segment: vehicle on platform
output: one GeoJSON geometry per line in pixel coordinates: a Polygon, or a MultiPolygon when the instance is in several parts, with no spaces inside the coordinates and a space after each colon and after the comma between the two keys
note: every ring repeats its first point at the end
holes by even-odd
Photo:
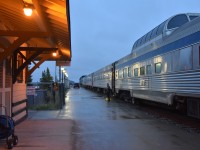
{"type": "Polygon", "coordinates": [[[78,83],[74,83],[73,88],[80,88],[80,84],[78,83]]]}
{"type": "Polygon", "coordinates": [[[180,110],[185,110],[189,116],[200,118],[200,17],[200,13],[186,13],[184,14],[178,14],[168,19],[159,25],[137,40],[134,44],[130,54],[104,67],[97,71],[85,76],[80,79],[81,85],[104,92],[106,89],[106,85],[108,82],[111,86],[113,94],[114,94],[124,99],[129,100],[134,103],[139,99],[144,99],[148,101],[169,105],[173,108],[180,110]]]}

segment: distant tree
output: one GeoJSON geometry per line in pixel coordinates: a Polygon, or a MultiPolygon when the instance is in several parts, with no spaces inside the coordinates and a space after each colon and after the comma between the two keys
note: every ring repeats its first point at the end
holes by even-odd
{"type": "Polygon", "coordinates": [[[53,77],[51,75],[48,67],[47,66],[46,74],[46,78],[48,82],[52,82],[53,81],[53,77]]]}
{"type": "MultiPolygon", "coordinates": [[[[27,84],[28,83],[33,81],[32,76],[33,75],[30,75],[27,80],[27,84]]],[[[28,66],[28,70],[30,70],[30,66],[28,66]]]]}
{"type": "MultiPolygon", "coordinates": [[[[53,78],[50,73],[48,66],[45,72],[45,70],[43,71],[42,72],[42,77],[40,78],[40,82],[52,82],[53,80],[53,78]]],[[[45,85],[41,86],[41,88],[46,89],[48,89],[49,85],[45,85]]]]}
{"type": "Polygon", "coordinates": [[[27,80],[27,82],[32,82],[33,78],[32,80],[32,75],[30,75],[27,80]]]}
{"type": "Polygon", "coordinates": [[[40,78],[40,82],[52,82],[53,81],[53,77],[51,76],[48,66],[45,72],[45,70],[43,71],[42,72],[42,77],[40,78]]]}
{"type": "Polygon", "coordinates": [[[40,78],[40,82],[46,82],[46,74],[45,70],[43,71],[42,72],[42,77],[40,78]]]}

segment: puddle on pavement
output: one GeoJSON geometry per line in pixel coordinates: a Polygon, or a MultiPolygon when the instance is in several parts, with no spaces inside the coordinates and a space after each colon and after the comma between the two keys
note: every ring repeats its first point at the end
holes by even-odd
{"type": "Polygon", "coordinates": [[[82,97],[82,99],[96,99],[103,98],[103,96],[99,96],[101,95],[97,96],[93,96],[87,97],[82,97]]]}
{"type": "Polygon", "coordinates": [[[120,118],[127,119],[140,119],[140,117],[136,116],[132,117],[130,116],[126,116],[122,115],[124,116],[120,116],[120,118]]]}

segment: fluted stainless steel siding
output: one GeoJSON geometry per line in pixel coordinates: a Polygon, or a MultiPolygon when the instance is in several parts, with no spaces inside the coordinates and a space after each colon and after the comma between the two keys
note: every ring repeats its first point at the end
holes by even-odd
{"type": "Polygon", "coordinates": [[[155,91],[172,92],[179,93],[198,94],[200,93],[200,70],[195,70],[191,71],[177,72],[169,74],[164,74],[152,76],[150,79],[150,85],[149,89],[155,91]]]}

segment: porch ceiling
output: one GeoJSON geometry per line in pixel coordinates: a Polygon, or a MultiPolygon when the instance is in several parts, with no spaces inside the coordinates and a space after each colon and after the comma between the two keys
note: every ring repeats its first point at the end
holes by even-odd
{"type": "Polygon", "coordinates": [[[7,57],[6,52],[8,48],[11,52],[15,51],[9,49],[12,45],[16,43],[16,41],[19,43],[17,47],[18,48],[22,47],[28,51],[28,55],[32,55],[35,51],[47,48],[43,53],[38,56],[35,60],[40,60],[45,57],[46,60],[71,61],[71,44],[70,29],[69,0],[1,0],[0,3],[0,55],[3,54],[4,58],[7,57]],[[25,16],[23,11],[24,3],[28,3],[34,6],[32,17],[25,16]],[[53,52],[57,52],[57,56],[49,55],[53,52]],[[44,56],[48,55],[48,57],[44,56]]]}

